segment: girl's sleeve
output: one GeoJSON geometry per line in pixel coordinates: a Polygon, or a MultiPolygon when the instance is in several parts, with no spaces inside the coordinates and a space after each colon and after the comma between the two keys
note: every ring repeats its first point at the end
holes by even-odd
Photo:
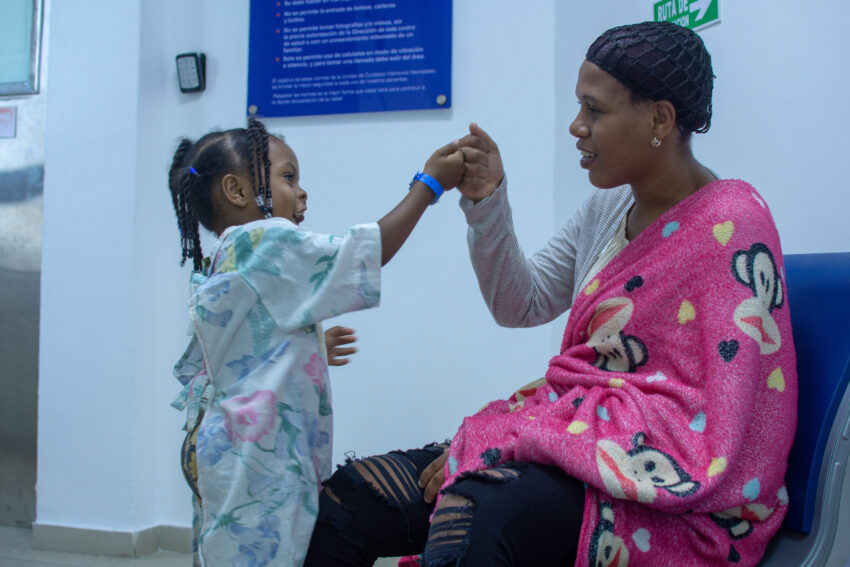
{"type": "Polygon", "coordinates": [[[263,305],[280,328],[287,331],[310,325],[340,314],[377,306],[380,298],[381,240],[379,226],[375,223],[352,226],[343,236],[312,233],[289,223],[270,223],[254,228],[248,225],[234,236],[232,246],[226,250],[233,257],[235,269],[255,291],[263,305]]]}

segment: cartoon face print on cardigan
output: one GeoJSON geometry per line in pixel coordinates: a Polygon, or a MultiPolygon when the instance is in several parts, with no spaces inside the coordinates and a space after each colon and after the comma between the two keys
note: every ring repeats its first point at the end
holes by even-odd
{"type": "Polygon", "coordinates": [[[601,302],[596,308],[595,312],[588,325],[587,332],[589,339],[586,343],[588,347],[593,348],[597,355],[594,365],[603,370],[617,372],[634,372],[636,368],[645,364],[648,358],[647,348],[638,337],[624,334],[625,327],[631,318],[634,311],[634,304],[630,299],[623,297],[614,297],[601,302]]]}
{"type": "Polygon", "coordinates": [[[773,513],[773,509],[765,506],[759,503],[749,503],[742,506],[735,507],[724,511],[720,513],[711,513],[710,516],[713,521],[722,528],[726,529],[731,539],[738,540],[748,536],[753,532],[753,522],[757,523],[763,521],[773,513]]]}
{"type": "Polygon", "coordinates": [[[645,445],[645,433],[637,432],[633,439],[633,448],[626,452],[615,442],[603,439],[596,443],[596,458],[598,470],[608,492],[613,496],[648,503],[654,502],[657,496],[657,488],[661,488],[677,496],[684,497],[694,493],[699,489],[700,483],[692,480],[690,475],[681,467],[673,457],[657,449],[645,445]]]}
{"type": "Polygon", "coordinates": [[[599,520],[592,534],[589,549],[589,566],[594,567],[627,567],[629,559],[628,549],[622,539],[614,534],[614,511],[612,505],[607,502],[599,502],[599,520]]]}
{"type": "Polygon", "coordinates": [[[755,243],[747,250],[739,250],[732,257],[732,271],[736,280],[752,290],[754,297],[746,299],[738,305],[734,313],[734,320],[739,329],[758,343],[762,355],[771,354],[779,350],[781,343],[780,333],[777,325],[771,314],[774,308],[783,306],[783,289],[774,257],[769,248],[761,243],[755,243]]]}

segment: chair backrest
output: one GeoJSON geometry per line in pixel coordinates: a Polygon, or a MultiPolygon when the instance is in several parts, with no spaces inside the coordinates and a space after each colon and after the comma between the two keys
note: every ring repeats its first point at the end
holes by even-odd
{"type": "Polygon", "coordinates": [[[799,392],[797,432],[790,456],[786,480],[789,496],[789,509],[784,523],[786,527],[805,533],[811,532],[818,495],[818,485],[824,456],[836,416],[846,416],[846,410],[840,407],[850,380],[850,252],[846,253],[798,254],[785,255],[785,275],[797,360],[799,392]]]}

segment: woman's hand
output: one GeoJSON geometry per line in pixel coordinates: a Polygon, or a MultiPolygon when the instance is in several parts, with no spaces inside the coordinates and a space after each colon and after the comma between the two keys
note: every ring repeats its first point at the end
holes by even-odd
{"type": "Polygon", "coordinates": [[[461,151],[463,152],[465,169],[463,178],[457,187],[461,194],[475,202],[479,201],[491,195],[501,183],[504,177],[504,170],[498,147],[488,134],[475,123],[471,123],[469,127],[470,133],[459,141],[461,151]]]}
{"type": "Polygon", "coordinates": [[[419,485],[424,491],[424,500],[427,502],[433,502],[444,480],[444,466],[449,454],[448,447],[446,447],[443,453],[428,465],[424,470],[420,476],[419,485]]]}
{"type": "Polygon", "coordinates": [[[339,345],[348,345],[353,343],[357,340],[354,334],[354,329],[339,326],[335,326],[325,331],[324,335],[325,339],[329,366],[341,366],[346,364],[350,361],[347,357],[353,354],[357,351],[356,347],[347,347],[343,348],[339,345]]]}

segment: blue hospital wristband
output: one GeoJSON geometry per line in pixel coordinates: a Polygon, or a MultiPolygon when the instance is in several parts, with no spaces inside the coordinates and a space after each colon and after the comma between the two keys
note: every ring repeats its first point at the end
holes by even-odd
{"type": "Polygon", "coordinates": [[[420,181],[427,186],[433,191],[434,195],[430,205],[436,204],[443,193],[444,190],[440,183],[433,177],[424,173],[417,172],[414,176],[410,184],[410,188],[418,181],[420,181]]]}

